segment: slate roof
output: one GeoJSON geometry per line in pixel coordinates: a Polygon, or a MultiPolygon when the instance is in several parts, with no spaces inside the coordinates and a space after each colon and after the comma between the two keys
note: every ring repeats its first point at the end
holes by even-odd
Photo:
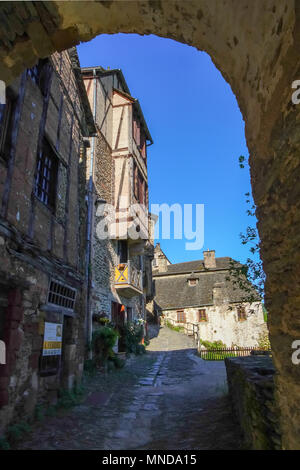
{"type": "MultiPolygon", "coordinates": [[[[157,268],[153,269],[153,276],[165,276],[166,274],[181,273],[191,273],[192,271],[196,272],[203,271],[207,271],[204,267],[204,260],[196,260],[194,261],[186,262],[168,265],[166,271],[162,273],[159,272],[157,268]]],[[[216,268],[213,270],[224,269],[230,269],[230,264],[233,260],[229,257],[220,257],[216,259],[216,268]]],[[[241,264],[236,262],[234,263],[241,264]]]]}
{"type": "MultiPolygon", "coordinates": [[[[216,262],[217,268],[208,270],[204,269],[203,260],[181,263],[167,266],[167,270],[163,273],[158,273],[157,270],[153,270],[155,286],[155,301],[161,309],[175,309],[191,307],[197,307],[213,305],[213,288],[217,285],[222,285],[225,299],[230,303],[242,302],[246,295],[244,291],[240,289],[230,281],[226,280],[229,275],[227,270],[230,266],[231,257],[216,258],[216,262]],[[191,277],[199,279],[195,286],[191,286],[188,281],[191,277]]],[[[241,263],[234,262],[239,265],[241,263]]]]}

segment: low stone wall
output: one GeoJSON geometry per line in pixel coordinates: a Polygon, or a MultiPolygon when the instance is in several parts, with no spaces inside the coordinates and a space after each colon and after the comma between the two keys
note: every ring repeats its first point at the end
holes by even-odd
{"type": "Polygon", "coordinates": [[[229,391],[230,396],[234,412],[243,433],[245,447],[250,449],[265,450],[281,450],[281,439],[279,427],[279,411],[276,405],[274,397],[274,379],[275,369],[273,365],[271,357],[263,356],[249,356],[251,357],[229,358],[225,358],[229,391]]]}

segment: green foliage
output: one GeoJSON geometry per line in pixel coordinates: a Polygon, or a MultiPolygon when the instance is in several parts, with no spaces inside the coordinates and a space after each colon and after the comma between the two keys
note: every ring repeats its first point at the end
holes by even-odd
{"type": "Polygon", "coordinates": [[[31,426],[27,423],[23,421],[20,422],[15,424],[8,427],[6,434],[7,441],[10,443],[14,443],[21,439],[25,434],[31,431],[31,426]]]}
{"type": "Polygon", "coordinates": [[[56,407],[57,409],[61,408],[68,409],[81,403],[84,394],[84,390],[82,386],[76,386],[70,391],[71,390],[61,389],[59,392],[59,396],[56,407]]]}
{"type": "Polygon", "coordinates": [[[0,438],[0,450],[10,450],[10,448],[11,448],[9,443],[6,438],[0,438]]]}
{"type": "Polygon", "coordinates": [[[264,305],[263,304],[263,309],[264,321],[267,322],[268,318],[268,313],[264,305]]]}
{"type": "Polygon", "coordinates": [[[184,332],[184,327],[178,326],[174,326],[170,321],[166,320],[165,321],[165,325],[169,328],[175,331],[180,332],[184,332]]]}
{"type": "MultiPolygon", "coordinates": [[[[249,225],[246,229],[246,233],[240,233],[241,244],[250,246],[249,251],[251,257],[248,258],[245,266],[241,266],[240,264],[233,261],[231,263],[230,270],[230,276],[226,279],[233,282],[235,286],[244,292],[244,297],[241,301],[251,303],[263,299],[264,295],[265,274],[263,269],[263,265],[260,256],[260,241],[257,228],[249,225]]],[[[255,217],[256,213],[256,207],[251,195],[248,191],[245,195],[246,197],[246,202],[249,206],[246,212],[250,217],[255,217]]],[[[240,168],[245,168],[245,157],[241,156],[239,158],[239,164],[240,168]]]]}
{"type": "Polygon", "coordinates": [[[271,346],[268,332],[264,332],[259,335],[258,342],[258,347],[263,350],[270,350],[271,348],[271,346]]]}
{"type": "Polygon", "coordinates": [[[201,345],[202,345],[206,348],[207,352],[202,352],[201,354],[201,358],[207,360],[224,360],[226,356],[227,357],[231,357],[235,356],[235,354],[230,352],[219,352],[215,350],[221,349],[219,350],[227,348],[226,344],[225,344],[220,340],[215,341],[213,342],[202,340],[200,340],[201,345]]]}
{"type": "Polygon", "coordinates": [[[84,363],[84,370],[85,374],[91,377],[95,375],[96,373],[96,365],[94,360],[92,359],[86,359],[84,363]]]}
{"type": "Polygon", "coordinates": [[[111,360],[117,369],[120,369],[124,367],[125,363],[125,361],[117,356],[117,355],[114,354],[111,359],[111,360]]]}
{"type": "Polygon", "coordinates": [[[224,349],[228,347],[220,340],[212,342],[203,340],[200,340],[201,345],[203,345],[207,350],[218,349],[224,349]]]}
{"type": "Polygon", "coordinates": [[[144,332],[143,325],[142,325],[138,323],[133,323],[133,322],[124,326],[125,344],[127,354],[128,353],[132,353],[137,355],[142,354],[145,352],[145,347],[141,344],[140,344],[143,338],[144,332]]]}
{"type": "Polygon", "coordinates": [[[45,413],[44,407],[41,405],[36,405],[34,414],[34,418],[38,421],[42,421],[44,419],[45,413]]]}
{"type": "Polygon", "coordinates": [[[52,405],[50,405],[45,411],[45,415],[51,417],[52,417],[56,415],[56,406],[52,405]]]}
{"type": "Polygon", "coordinates": [[[118,337],[119,337],[119,333],[113,328],[111,326],[105,325],[94,331],[92,337],[92,344],[93,358],[97,367],[101,366],[106,364],[108,358],[111,354],[113,352],[112,349],[114,346],[118,337]]]}
{"type": "Polygon", "coordinates": [[[240,168],[244,168],[245,167],[244,164],[245,158],[244,156],[240,156],[239,159],[239,164],[240,168]]]}

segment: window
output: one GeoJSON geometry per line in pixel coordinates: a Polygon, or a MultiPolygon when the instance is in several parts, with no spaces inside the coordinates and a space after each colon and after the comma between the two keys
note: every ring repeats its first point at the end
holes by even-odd
{"type": "Polygon", "coordinates": [[[29,69],[27,69],[27,76],[29,76],[32,80],[40,89],[43,95],[45,96],[47,92],[47,87],[48,79],[50,74],[51,66],[49,59],[45,58],[47,59],[40,59],[37,64],[33,67],[29,69]]]}
{"type": "Polygon", "coordinates": [[[243,321],[247,320],[246,311],[245,312],[245,307],[238,307],[237,309],[238,317],[238,321],[243,321]]]}
{"type": "Polygon", "coordinates": [[[133,136],[135,141],[138,147],[140,144],[140,124],[136,116],[134,114],[133,119],[133,136]]]}
{"type": "Polygon", "coordinates": [[[13,120],[16,102],[16,99],[14,99],[6,93],[6,104],[1,104],[0,107],[0,156],[7,161],[9,157],[11,146],[12,135],[13,127],[13,120]]]}
{"type": "Polygon", "coordinates": [[[125,240],[118,240],[118,252],[119,262],[120,264],[127,263],[128,261],[128,248],[127,241],[125,240]]]}
{"type": "Polygon", "coordinates": [[[195,286],[197,283],[197,279],[190,279],[189,282],[190,287],[191,286],[195,286]]]}
{"type": "Polygon", "coordinates": [[[38,156],[35,184],[35,188],[34,192],[38,199],[40,200],[52,210],[55,211],[56,188],[57,184],[58,168],[58,159],[54,151],[48,141],[44,137],[43,145],[39,155],[38,156]]]}
{"type": "Polygon", "coordinates": [[[140,136],[140,143],[139,147],[141,154],[144,159],[146,159],[146,136],[144,131],[142,130],[141,129],[140,136]]]}
{"type": "Polygon", "coordinates": [[[74,311],[75,300],[76,294],[76,290],[65,285],[57,281],[51,280],[50,285],[48,296],[48,302],[52,304],[57,305],[74,311]]]}
{"type": "Polygon", "coordinates": [[[138,198],[138,181],[139,177],[137,165],[134,162],[134,195],[137,200],[138,198]]]}
{"type": "Polygon", "coordinates": [[[186,322],[186,318],[184,310],[178,310],[177,313],[177,322],[180,323],[184,323],[186,322]]]}
{"type": "Polygon", "coordinates": [[[134,195],[138,202],[141,204],[147,205],[147,186],[142,174],[141,173],[138,168],[135,162],[134,165],[134,195]]]}
{"type": "Polygon", "coordinates": [[[140,204],[144,204],[145,202],[145,183],[143,178],[140,172],[139,171],[138,186],[138,200],[140,204]]]}
{"type": "Polygon", "coordinates": [[[208,320],[207,316],[206,309],[199,309],[198,312],[198,321],[201,322],[207,322],[208,320]]]}

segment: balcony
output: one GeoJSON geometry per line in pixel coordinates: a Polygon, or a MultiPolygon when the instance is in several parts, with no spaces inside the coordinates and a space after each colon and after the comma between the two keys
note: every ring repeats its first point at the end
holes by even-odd
{"type": "Polygon", "coordinates": [[[134,266],[130,262],[119,264],[115,267],[115,287],[120,295],[126,297],[130,298],[143,293],[142,280],[142,271],[139,270],[134,266]]]}

